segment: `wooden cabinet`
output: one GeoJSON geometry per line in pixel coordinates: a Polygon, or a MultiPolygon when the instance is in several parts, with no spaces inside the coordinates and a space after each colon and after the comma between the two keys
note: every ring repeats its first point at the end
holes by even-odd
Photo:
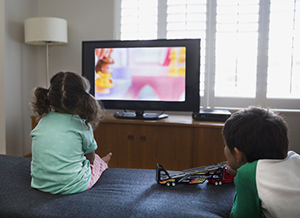
{"type": "MultiPolygon", "coordinates": [[[[170,115],[168,118],[159,120],[142,120],[120,119],[114,118],[112,113],[106,113],[104,118],[99,124],[97,128],[94,132],[94,136],[98,144],[98,148],[96,152],[101,157],[112,151],[113,155],[109,163],[109,167],[114,168],[132,168],[155,169],[157,163],[161,164],[168,170],[182,170],[200,166],[208,165],[218,163],[226,160],[224,153],[224,144],[221,132],[223,125],[221,122],[205,122],[194,121],[191,116],[170,115]]],[[[32,116],[32,129],[36,124],[35,117],[32,116]]]]}
{"type": "Polygon", "coordinates": [[[200,166],[218,163],[219,162],[226,161],[226,158],[224,154],[224,148],[225,146],[221,132],[222,129],[213,127],[206,126],[202,128],[194,128],[194,160],[193,165],[196,166],[200,166]]]}
{"type": "Polygon", "coordinates": [[[108,167],[137,168],[154,169],[157,163],[162,164],[167,170],[181,170],[199,166],[213,164],[219,162],[225,161],[225,157],[223,153],[224,145],[221,132],[224,123],[212,122],[201,122],[195,121],[189,116],[181,116],[171,115],[166,119],[151,121],[140,120],[120,119],[114,118],[112,114],[107,113],[105,117],[94,132],[95,138],[98,144],[98,148],[95,152],[104,157],[109,152],[114,153],[108,167]]]}

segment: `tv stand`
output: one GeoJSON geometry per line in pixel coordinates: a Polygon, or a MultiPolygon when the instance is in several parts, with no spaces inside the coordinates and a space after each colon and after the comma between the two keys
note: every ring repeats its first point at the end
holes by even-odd
{"type": "Polygon", "coordinates": [[[114,113],[114,117],[119,118],[128,119],[132,119],[149,120],[154,120],[166,118],[168,117],[168,114],[160,113],[146,113],[143,111],[128,112],[124,111],[125,112],[116,112],[114,113]]]}
{"type": "MultiPolygon", "coordinates": [[[[179,171],[197,167],[210,165],[225,161],[224,149],[225,145],[221,132],[225,122],[198,121],[193,120],[192,116],[182,115],[169,115],[167,119],[151,120],[123,119],[114,118],[113,113],[105,113],[104,117],[100,122],[98,126],[94,131],[94,136],[98,146],[96,152],[101,158],[112,151],[113,155],[109,163],[109,168],[122,168],[155,169],[157,163],[161,164],[167,169],[179,171]]],[[[32,115],[32,130],[37,124],[36,117],[32,115]]]]}

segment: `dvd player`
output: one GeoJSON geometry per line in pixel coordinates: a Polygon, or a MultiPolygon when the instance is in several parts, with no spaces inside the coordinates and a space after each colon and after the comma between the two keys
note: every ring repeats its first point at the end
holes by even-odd
{"type": "Polygon", "coordinates": [[[193,112],[192,116],[194,120],[203,121],[217,121],[224,122],[231,116],[231,112],[227,110],[214,110],[204,109],[200,109],[199,112],[193,112]]]}

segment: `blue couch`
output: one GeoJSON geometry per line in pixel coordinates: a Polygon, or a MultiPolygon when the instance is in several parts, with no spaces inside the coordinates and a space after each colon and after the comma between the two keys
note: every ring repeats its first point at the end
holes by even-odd
{"type": "Polygon", "coordinates": [[[169,187],[157,184],[155,178],[156,170],[136,169],[110,168],[105,171],[100,179],[92,189],[82,193],[70,195],[54,195],[41,192],[30,187],[30,158],[17,157],[4,155],[0,155],[0,217],[7,217],[30,218],[41,217],[48,218],[59,217],[74,218],[78,217],[82,218],[97,217],[167,217],[229,217],[234,196],[235,190],[233,183],[225,184],[221,186],[215,186],[207,182],[202,184],[194,185],[179,184],[175,187],[169,187]]]}

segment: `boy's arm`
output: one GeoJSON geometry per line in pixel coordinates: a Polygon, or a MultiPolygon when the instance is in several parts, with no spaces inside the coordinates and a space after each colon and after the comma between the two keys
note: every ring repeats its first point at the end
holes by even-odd
{"type": "Polygon", "coordinates": [[[236,176],[234,181],[236,188],[236,193],[230,217],[234,218],[235,217],[251,218],[262,217],[261,203],[258,194],[256,184],[256,171],[257,161],[250,163],[248,163],[239,168],[236,176]]]}

